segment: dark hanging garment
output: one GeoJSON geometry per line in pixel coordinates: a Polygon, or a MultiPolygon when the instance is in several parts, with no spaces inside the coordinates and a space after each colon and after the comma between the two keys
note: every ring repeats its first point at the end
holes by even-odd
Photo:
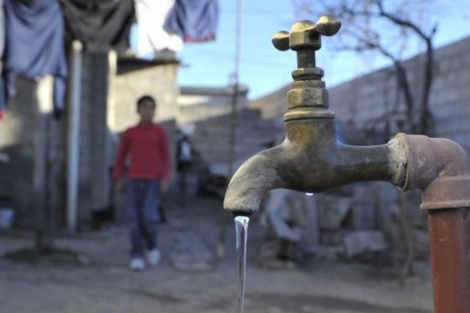
{"type": "Polygon", "coordinates": [[[217,0],[176,0],[175,4],[171,11],[169,12],[166,20],[164,26],[165,31],[176,34],[182,37],[184,42],[203,42],[215,40],[218,21],[219,8],[217,0]]]}
{"type": "Polygon", "coordinates": [[[15,82],[16,75],[19,74],[29,79],[39,79],[49,75],[54,76],[54,112],[56,117],[60,116],[64,106],[66,86],[67,66],[64,51],[64,24],[61,8],[57,0],[4,0],[5,16],[5,51],[3,61],[2,82],[3,92],[0,98],[0,111],[6,111],[8,99],[16,93],[15,82]]]}
{"type": "MultiPolygon", "coordinates": [[[[3,57],[4,50],[5,44],[5,26],[4,5],[4,1],[0,0],[0,57],[3,57]]],[[[1,99],[5,93],[5,84],[0,80],[0,119],[4,118],[5,113],[4,111],[5,109],[1,99]]]]}
{"type": "Polygon", "coordinates": [[[0,0],[0,57],[3,56],[4,49],[5,43],[5,26],[4,7],[4,1],[2,0],[0,0]]]}
{"type": "Polygon", "coordinates": [[[103,0],[99,1],[79,0],[68,0],[63,3],[65,20],[68,31],[73,38],[80,40],[84,45],[87,52],[106,52],[113,48],[119,53],[125,52],[129,47],[129,39],[131,26],[135,20],[135,13],[133,0],[103,0]]]}

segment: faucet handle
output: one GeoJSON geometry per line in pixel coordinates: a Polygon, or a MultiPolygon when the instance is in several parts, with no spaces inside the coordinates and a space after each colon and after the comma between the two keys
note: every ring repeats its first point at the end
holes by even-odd
{"type": "MultiPolygon", "coordinates": [[[[306,20],[304,20],[294,23],[291,28],[290,32],[284,31],[277,32],[272,38],[272,42],[275,48],[281,51],[285,51],[290,49],[298,52],[312,50],[313,53],[321,48],[321,35],[326,36],[332,36],[336,34],[341,27],[341,22],[339,18],[331,14],[327,14],[320,17],[316,23],[306,20]]],[[[313,61],[313,64],[309,63],[305,64],[299,63],[299,67],[308,67],[315,66],[313,61]]]]}

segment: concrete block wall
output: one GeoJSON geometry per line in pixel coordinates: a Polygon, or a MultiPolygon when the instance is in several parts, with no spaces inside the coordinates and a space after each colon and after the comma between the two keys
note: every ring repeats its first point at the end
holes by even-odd
{"type": "Polygon", "coordinates": [[[0,120],[0,152],[3,156],[0,166],[0,197],[8,196],[14,198],[15,218],[15,225],[21,227],[32,228],[38,217],[37,212],[44,201],[56,208],[55,213],[60,220],[61,212],[57,208],[64,202],[62,189],[64,181],[64,174],[61,170],[61,158],[63,158],[63,139],[65,119],[51,120],[52,100],[52,90],[53,82],[52,77],[48,76],[38,81],[29,80],[18,76],[16,82],[17,94],[10,101],[6,117],[0,120]],[[49,170],[49,177],[44,176],[47,167],[49,170]],[[42,149],[38,159],[37,149],[42,149]],[[41,199],[38,198],[38,191],[41,191],[41,199]],[[35,190],[34,186],[38,187],[42,190],[35,190]]]}
{"type": "MultiPolygon", "coordinates": [[[[179,91],[176,80],[178,64],[174,62],[158,62],[152,66],[147,63],[139,63],[136,70],[135,64],[113,67],[112,55],[83,53],[80,119],[80,137],[78,181],[79,187],[77,220],[80,228],[90,221],[90,211],[108,207],[113,200],[110,196],[111,184],[110,167],[114,160],[114,150],[116,142],[116,133],[136,122],[135,101],[143,93],[154,95],[160,101],[158,122],[163,123],[165,128],[170,130],[170,141],[175,128],[174,120],[176,116],[176,101],[179,91]]],[[[41,163],[48,171],[46,179],[49,186],[44,194],[59,226],[65,226],[66,210],[65,197],[67,184],[66,161],[67,155],[66,146],[67,140],[66,136],[67,116],[63,116],[59,121],[51,121],[49,135],[45,135],[45,130],[37,130],[38,110],[40,104],[51,104],[52,81],[50,77],[35,81],[17,78],[17,95],[12,101],[6,118],[0,120],[0,160],[7,159],[0,162],[0,195],[14,196],[17,202],[17,226],[29,228],[34,227],[38,202],[33,190],[36,150],[35,138],[39,135],[49,137],[50,150],[48,163],[41,163]]]]}
{"type": "Polygon", "coordinates": [[[111,77],[110,88],[110,96],[111,100],[108,106],[109,114],[108,124],[110,129],[113,133],[121,132],[138,122],[138,116],[136,110],[136,102],[139,97],[146,94],[153,96],[158,102],[158,107],[156,113],[156,122],[162,122],[176,119],[179,90],[177,83],[177,76],[178,64],[174,62],[165,64],[153,61],[138,60],[132,59],[119,59],[117,62],[116,75],[111,77]]]}
{"type": "MultiPolygon", "coordinates": [[[[435,128],[436,136],[448,138],[457,142],[470,154],[470,87],[470,56],[467,52],[470,48],[470,37],[445,47],[436,50],[435,55],[436,64],[434,81],[430,98],[430,107],[435,119],[435,128]]],[[[362,128],[375,119],[382,117],[391,108],[398,103],[404,104],[402,97],[397,91],[396,81],[389,67],[329,89],[330,101],[330,107],[336,114],[337,119],[350,122],[357,127],[362,128]]],[[[392,195],[396,194],[395,188],[389,184],[382,186],[382,201],[378,203],[382,215],[379,220],[387,222],[392,211],[397,210],[397,197],[392,195]],[[386,201],[389,197],[392,201],[386,201]]],[[[407,69],[410,74],[409,78],[412,85],[417,86],[421,78],[423,57],[418,55],[405,63],[407,69]]],[[[408,204],[414,207],[409,212],[411,220],[423,222],[423,213],[417,208],[419,204],[419,198],[417,195],[417,202],[408,204]]],[[[397,235],[393,233],[390,223],[383,223],[379,227],[391,238],[397,235]]],[[[359,219],[367,220],[366,214],[360,214],[359,219]]],[[[418,87],[418,92],[414,92],[415,98],[421,92],[418,87]]],[[[390,135],[394,136],[397,130],[392,130],[390,135]]],[[[418,224],[418,228],[423,226],[418,224]]]]}
{"type": "MultiPolygon", "coordinates": [[[[228,171],[227,165],[229,160],[232,120],[232,108],[234,92],[234,87],[217,88],[205,87],[182,87],[179,99],[179,108],[177,121],[179,126],[184,130],[189,129],[191,141],[204,163],[208,165],[213,174],[227,175],[228,171]]],[[[266,148],[268,143],[275,141],[279,133],[282,129],[282,125],[272,120],[268,121],[261,118],[259,109],[247,109],[247,94],[249,89],[241,84],[238,89],[237,102],[236,122],[234,171],[247,158],[266,148]]]]}
{"type": "MultiPolygon", "coordinates": [[[[450,138],[463,146],[466,151],[470,152],[470,125],[468,121],[470,117],[470,107],[468,103],[470,99],[470,56],[468,52],[470,45],[470,37],[435,50],[435,76],[430,99],[430,107],[435,117],[435,128],[438,136],[450,138]]],[[[325,81],[329,94],[330,107],[336,114],[336,119],[342,122],[349,122],[360,128],[374,120],[381,117],[398,103],[403,104],[402,96],[397,90],[397,84],[391,68],[385,68],[336,86],[331,86],[325,81]]],[[[285,86],[269,95],[250,102],[248,106],[252,108],[261,109],[263,118],[281,118],[286,109],[286,94],[290,87],[285,86]]],[[[419,81],[422,70],[423,55],[418,55],[405,63],[412,86],[419,86],[419,81]]],[[[413,95],[418,97],[421,89],[413,95]]]]}
{"type": "Polygon", "coordinates": [[[275,92],[249,102],[248,107],[252,109],[257,109],[261,111],[261,115],[263,119],[274,119],[279,118],[283,116],[287,110],[287,93],[290,89],[290,85],[283,87],[275,92]]]}
{"type": "Polygon", "coordinates": [[[195,96],[190,99],[196,102],[197,100],[197,104],[185,105],[181,104],[181,96],[180,99],[178,117],[178,123],[182,125],[192,124],[192,123],[214,117],[223,115],[230,114],[231,110],[231,106],[228,102],[227,97],[209,96],[195,96]]]}
{"type": "MultiPolygon", "coordinates": [[[[268,145],[276,141],[283,130],[283,124],[275,120],[264,120],[260,118],[260,112],[257,110],[243,109],[238,112],[236,117],[235,162],[234,170],[236,170],[241,163],[256,153],[267,148],[268,145]]],[[[213,173],[226,175],[230,149],[230,133],[232,115],[228,114],[221,116],[215,117],[195,123],[195,132],[192,136],[191,139],[196,149],[201,152],[202,158],[210,167],[213,173]]]]}
{"type": "Polygon", "coordinates": [[[0,163],[0,194],[4,196],[13,196],[16,201],[16,220],[22,220],[22,225],[32,225],[32,220],[30,214],[33,201],[32,194],[33,162],[30,162],[34,156],[33,139],[33,129],[27,126],[32,124],[37,114],[37,101],[35,96],[37,88],[37,83],[29,80],[23,79],[20,76],[17,80],[17,88],[25,89],[26,93],[19,93],[10,103],[7,115],[4,119],[0,119],[0,152],[4,155],[5,161],[0,163]]]}
{"type": "MultiPolygon", "coordinates": [[[[181,87],[181,93],[178,99],[178,104],[177,121],[179,125],[183,126],[214,117],[230,114],[232,110],[232,106],[234,101],[234,88],[232,87],[221,88],[199,87],[181,87]]],[[[238,88],[236,103],[238,109],[245,108],[248,102],[246,97],[249,89],[243,85],[238,88]]]]}
{"type": "MultiPolygon", "coordinates": [[[[436,50],[435,57],[436,63],[435,76],[430,99],[430,107],[435,119],[435,125],[437,136],[452,139],[461,145],[470,154],[470,105],[470,56],[467,51],[470,47],[470,37],[458,42],[436,50]]],[[[376,72],[363,76],[335,87],[329,88],[330,106],[336,113],[336,119],[353,121],[356,126],[360,127],[374,119],[382,116],[388,107],[395,105],[397,101],[402,102],[401,96],[397,94],[395,78],[390,72],[390,68],[386,68],[376,72]]],[[[406,67],[409,71],[411,84],[419,84],[419,76],[422,70],[420,66],[423,61],[422,56],[418,56],[406,62],[406,67]]]]}

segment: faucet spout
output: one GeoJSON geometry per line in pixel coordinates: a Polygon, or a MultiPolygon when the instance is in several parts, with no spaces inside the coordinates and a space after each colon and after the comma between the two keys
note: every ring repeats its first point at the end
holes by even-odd
{"type": "Polygon", "coordinates": [[[224,201],[224,208],[236,214],[250,214],[258,210],[265,194],[272,189],[282,188],[313,193],[326,191],[360,181],[374,181],[381,180],[388,181],[398,186],[402,186],[405,182],[405,152],[403,138],[399,137],[393,139],[387,144],[363,147],[344,145],[336,140],[335,128],[333,119],[318,119],[316,120],[296,120],[286,122],[286,137],[282,144],[270,149],[260,152],[245,162],[234,175],[229,184],[224,201]]]}
{"type": "Polygon", "coordinates": [[[224,208],[235,214],[248,215],[258,210],[265,194],[271,189],[284,188],[287,186],[278,170],[278,162],[283,160],[284,149],[280,145],[256,154],[243,163],[236,172],[232,178],[227,189],[224,200],[224,208]]]}

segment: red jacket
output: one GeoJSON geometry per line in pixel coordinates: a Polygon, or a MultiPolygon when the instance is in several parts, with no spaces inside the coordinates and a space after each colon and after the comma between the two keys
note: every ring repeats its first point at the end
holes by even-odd
{"type": "Polygon", "coordinates": [[[171,168],[167,136],[163,128],[154,124],[147,125],[139,124],[128,129],[123,133],[116,158],[113,176],[117,179],[121,178],[127,154],[130,158],[128,174],[128,178],[135,179],[148,179],[167,180],[170,176],[171,168]]]}

